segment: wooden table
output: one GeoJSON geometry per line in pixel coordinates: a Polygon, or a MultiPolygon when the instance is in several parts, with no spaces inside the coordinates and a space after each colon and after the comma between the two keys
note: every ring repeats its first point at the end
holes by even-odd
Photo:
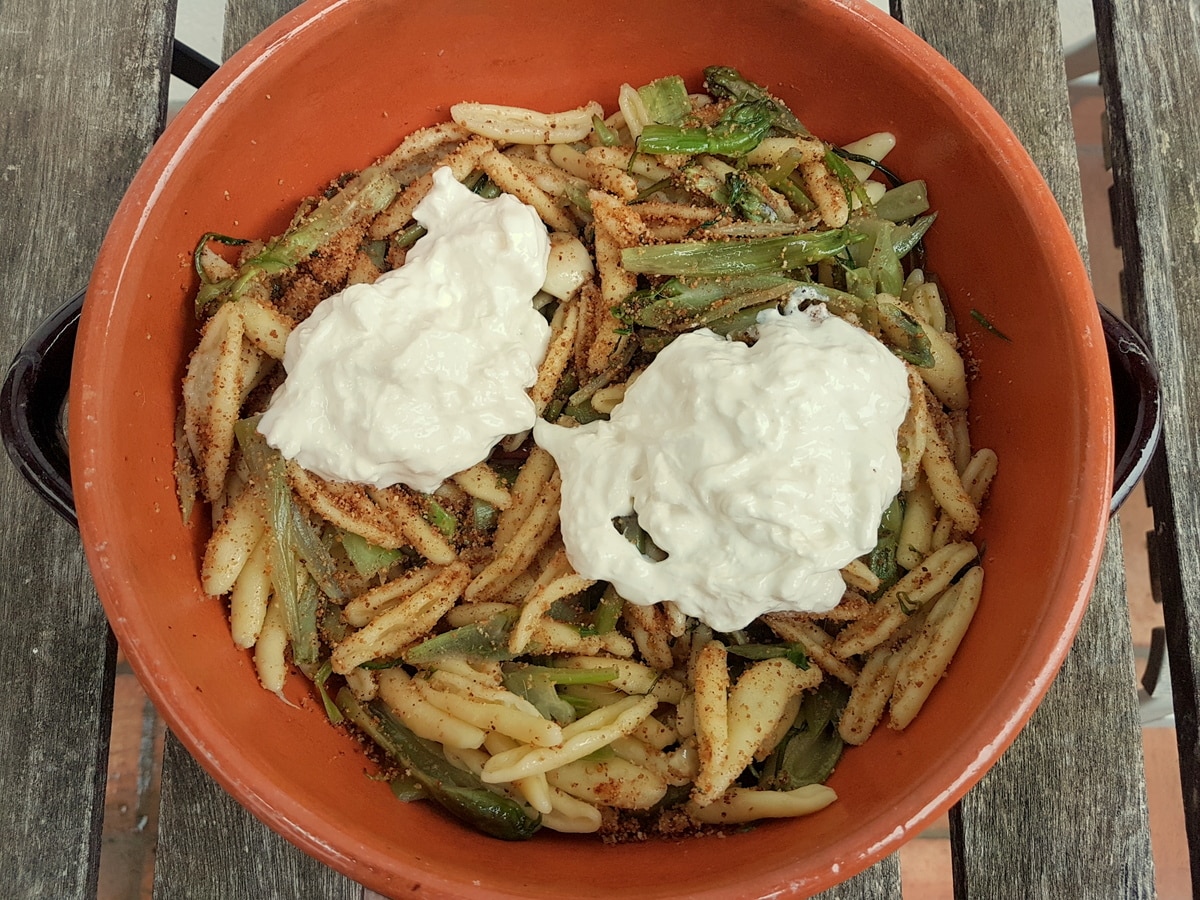
{"type": "MultiPolygon", "coordinates": [[[[1165,608],[1194,886],[1200,889],[1200,781],[1196,672],[1200,653],[1200,372],[1193,348],[1200,345],[1200,190],[1193,159],[1200,141],[1200,2],[1193,0],[1096,0],[1101,64],[1108,103],[1117,233],[1124,252],[1127,313],[1148,339],[1163,371],[1166,409],[1164,444],[1146,481],[1156,520],[1150,559],[1165,608]]],[[[164,121],[174,4],[140,0],[26,0],[0,7],[0,360],[8,360],[41,319],[84,283],[107,222],[164,121]]],[[[93,897],[96,889],[115,651],[74,531],[51,515],[10,466],[0,463],[0,684],[0,897],[93,897]]],[[[1140,897],[1154,894],[1140,730],[1118,531],[1113,526],[1098,585],[1074,649],[1044,703],[1010,750],[950,816],[956,889],[960,897],[1140,897]]],[[[1054,0],[892,0],[904,22],[948,57],[992,100],[1038,162],[1082,245],[1084,238],[1081,197],[1054,0]]],[[[167,740],[154,896],[166,898],[275,897],[363,897],[364,889],[310,859],[261,826],[216,786],[174,740],[167,740]]],[[[226,56],[295,4],[286,0],[228,0],[226,56]]],[[[900,896],[899,860],[894,856],[825,895],[839,898],[900,896]]]]}

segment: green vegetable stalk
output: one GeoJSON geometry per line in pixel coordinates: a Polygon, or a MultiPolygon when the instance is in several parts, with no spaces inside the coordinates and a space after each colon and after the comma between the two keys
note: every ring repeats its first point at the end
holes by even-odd
{"type": "Polygon", "coordinates": [[[353,532],[341,531],[339,535],[343,548],[359,575],[369,577],[390,567],[403,555],[401,549],[387,549],[376,546],[353,532]]]}
{"type": "Polygon", "coordinates": [[[620,136],[610,128],[599,115],[597,115],[592,118],[593,129],[598,138],[603,146],[617,146],[620,142],[620,136]]]}
{"type": "Polygon", "coordinates": [[[824,161],[827,168],[831,171],[841,184],[846,194],[848,203],[852,196],[857,196],[863,209],[871,209],[873,204],[864,186],[842,159],[833,149],[828,149],[825,154],[824,161]]]}
{"type": "Polygon", "coordinates": [[[327,717],[332,724],[340,724],[344,719],[342,712],[328,692],[326,685],[329,678],[332,674],[332,660],[326,660],[313,676],[313,682],[319,692],[327,717]]]}
{"type": "Polygon", "coordinates": [[[928,211],[929,207],[928,195],[926,183],[921,180],[915,180],[896,187],[886,192],[875,204],[875,213],[880,217],[895,222],[899,222],[912,218],[928,211]]]}
{"type": "Polygon", "coordinates": [[[849,697],[849,688],[831,679],[826,679],[816,690],[806,696],[790,730],[762,766],[758,785],[760,789],[786,791],[793,790],[807,785],[825,783],[841,756],[844,745],[837,729],[837,723],[849,697]]]}
{"type": "Polygon", "coordinates": [[[342,688],[337,695],[337,704],[350,721],[369,736],[420,785],[430,799],[442,806],[446,811],[485,834],[505,840],[526,840],[536,832],[542,823],[540,815],[531,818],[520,804],[491,790],[476,776],[448,763],[438,745],[419,738],[377,700],[364,708],[347,688],[342,688]]]}
{"type": "Polygon", "coordinates": [[[692,242],[632,247],[622,251],[622,266],[629,271],[641,274],[693,276],[720,276],[791,271],[839,254],[850,244],[863,238],[844,228],[812,233],[714,242],[692,242]]]}
{"type": "Polygon", "coordinates": [[[896,355],[919,368],[927,368],[934,365],[935,361],[928,337],[920,324],[910,315],[901,308],[891,303],[879,302],[877,306],[879,328],[889,346],[896,355]]]}
{"type": "MultiPolygon", "coordinates": [[[[242,264],[234,276],[217,282],[205,282],[201,273],[202,283],[196,298],[196,310],[198,317],[209,314],[214,306],[226,301],[238,299],[257,285],[261,288],[263,279],[293,268],[345,229],[368,220],[388,206],[397,194],[399,186],[391,172],[381,167],[373,166],[363,170],[335,195],[323,201],[309,214],[295,223],[283,234],[271,240],[262,251],[242,264]]],[[[203,237],[196,253],[197,262],[204,245],[215,239],[228,244],[238,244],[238,239],[218,237],[210,234],[203,237]]]]}
{"type": "Polygon", "coordinates": [[[897,495],[884,512],[879,526],[877,544],[868,555],[867,562],[870,569],[880,580],[880,592],[887,590],[898,580],[901,574],[896,559],[900,531],[904,516],[904,504],[901,495],[897,495]]]}
{"type": "Polygon", "coordinates": [[[782,130],[795,135],[810,136],[809,131],[784,104],[773,97],[761,86],[744,78],[736,68],[722,66],[711,66],[704,69],[705,83],[712,95],[719,98],[730,98],[740,101],[756,101],[768,103],[773,107],[775,124],[782,130]]]}
{"type": "Polygon", "coordinates": [[[763,180],[767,185],[783,194],[797,211],[803,212],[814,209],[816,205],[793,179],[793,175],[802,158],[802,153],[797,147],[785,152],[777,162],[762,172],[763,180]]]}
{"type": "Polygon", "coordinates": [[[345,594],[335,576],[337,566],[327,547],[299,507],[291,497],[289,492],[292,520],[292,530],[295,540],[296,551],[309,573],[323,593],[332,600],[339,603],[345,599],[345,594]]]}
{"type": "Polygon", "coordinates": [[[305,577],[304,581],[313,589],[311,593],[301,584],[295,523],[294,504],[283,458],[269,447],[256,429],[256,417],[239,421],[235,427],[235,433],[251,476],[252,489],[262,491],[266,504],[270,537],[269,554],[272,584],[283,605],[294,661],[301,666],[317,663],[319,648],[315,611],[315,584],[305,577]],[[311,606],[313,615],[307,615],[311,606]]]}
{"type": "Polygon", "coordinates": [[[427,508],[426,519],[447,538],[453,538],[457,532],[458,522],[456,517],[431,496],[426,496],[426,503],[427,508]]]}
{"type": "Polygon", "coordinates": [[[652,124],[645,127],[637,142],[637,151],[652,154],[680,153],[689,155],[712,154],[727,156],[742,156],[755,148],[768,134],[779,116],[775,104],[766,100],[750,100],[733,104],[716,122],[709,126],[692,126],[652,124]]]}
{"type": "Polygon", "coordinates": [[[691,102],[683,79],[678,74],[661,78],[639,88],[638,93],[652,123],[665,124],[679,124],[692,112],[691,102]]]}
{"type": "Polygon", "coordinates": [[[867,266],[872,253],[877,245],[880,231],[887,225],[890,229],[890,250],[898,259],[902,259],[914,250],[936,219],[936,212],[918,218],[909,223],[894,225],[890,222],[875,216],[858,217],[848,227],[858,238],[849,245],[850,253],[856,266],[867,266]]]}
{"type": "Polygon", "coordinates": [[[568,724],[576,719],[576,708],[557,694],[556,685],[595,684],[604,684],[617,677],[617,671],[609,669],[574,669],[510,663],[503,665],[503,679],[506,689],[532,703],[543,716],[562,724],[568,724]]]}
{"type": "Polygon", "coordinates": [[[445,657],[462,657],[481,660],[506,660],[514,658],[508,649],[508,639],[517,615],[512,612],[503,612],[484,622],[471,624],[439,634],[411,648],[406,654],[406,660],[415,665],[428,664],[445,657]]]}
{"type": "Polygon", "coordinates": [[[657,287],[632,293],[621,305],[618,315],[641,326],[674,331],[685,330],[728,317],[747,307],[784,297],[802,282],[784,276],[771,274],[712,279],[670,279],[657,287]]]}
{"type": "Polygon", "coordinates": [[[615,629],[624,605],[624,600],[610,583],[605,589],[593,614],[593,629],[595,633],[601,635],[609,633],[615,629]]]}
{"type": "Polygon", "coordinates": [[[807,653],[802,644],[794,642],[784,642],[767,644],[753,643],[731,643],[727,648],[729,653],[748,660],[757,661],[775,658],[784,658],[800,669],[807,670],[810,664],[807,653]]]}
{"type": "Polygon", "coordinates": [[[903,289],[904,275],[900,256],[896,251],[893,234],[896,228],[892,223],[885,221],[879,225],[875,245],[866,266],[876,284],[878,292],[898,297],[903,289]]]}
{"type": "Polygon", "coordinates": [[[681,168],[682,186],[686,189],[706,197],[716,204],[729,209],[741,218],[756,222],[774,222],[779,219],[776,210],[767,203],[762,193],[744,173],[736,170],[729,171],[723,179],[703,165],[697,164],[681,168]]]}

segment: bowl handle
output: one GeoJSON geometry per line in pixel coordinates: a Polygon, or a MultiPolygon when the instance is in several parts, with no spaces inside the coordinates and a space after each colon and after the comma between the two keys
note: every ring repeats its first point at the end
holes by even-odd
{"type": "Polygon", "coordinates": [[[1115,513],[1143,475],[1159,443],[1162,428],[1161,389],[1158,368],[1147,346],[1138,333],[1105,307],[1099,306],[1109,359],[1115,411],[1115,453],[1111,512],[1115,513]]]}
{"type": "Polygon", "coordinates": [[[84,295],[81,291],[42,323],[13,359],[0,392],[0,436],[10,457],[20,473],[54,510],[73,526],[77,526],[71,482],[66,433],[66,399],[69,388],[72,360],[84,295]]]}
{"type": "MultiPolygon", "coordinates": [[[[72,490],[66,432],[67,399],[73,354],[85,291],[80,291],[46,320],[22,347],[10,366],[0,394],[0,436],[10,457],[20,473],[59,515],[74,526],[78,525],[72,490]]],[[[172,47],[171,73],[197,89],[216,72],[219,65],[176,39],[172,47]]]]}
{"type": "MultiPolygon", "coordinates": [[[[84,295],[82,291],[51,315],[33,334],[13,360],[0,393],[0,433],[8,453],[21,474],[59,515],[76,526],[65,426],[66,398],[70,380],[71,362],[84,295]]],[[[1116,446],[1111,510],[1114,514],[1143,475],[1161,436],[1161,392],[1157,367],[1140,335],[1107,309],[1099,307],[1109,357],[1115,408],[1116,446]]]]}

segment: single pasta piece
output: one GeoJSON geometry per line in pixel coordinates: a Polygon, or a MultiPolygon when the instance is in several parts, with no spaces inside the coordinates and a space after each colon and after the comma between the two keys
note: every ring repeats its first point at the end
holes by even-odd
{"type": "Polygon", "coordinates": [[[563,729],[563,740],[560,745],[549,748],[519,747],[492,757],[485,766],[481,778],[488,783],[506,782],[540,773],[547,773],[567,763],[576,761],[609,744],[618,737],[629,734],[657,706],[657,700],[651,696],[629,697],[593,712],[563,729]]]}
{"type": "Polygon", "coordinates": [[[201,571],[201,583],[205,592],[213,596],[221,596],[233,588],[243,569],[265,532],[266,523],[257,492],[247,489],[242,491],[226,509],[205,550],[201,571]]]}
{"type": "Polygon", "coordinates": [[[921,632],[915,637],[898,670],[891,700],[890,727],[899,730],[911,723],[948,667],[964,636],[978,606],[983,584],[983,570],[977,565],[968,570],[958,582],[945,591],[930,611],[921,632]]]}
{"type": "Polygon", "coordinates": [[[574,302],[560,307],[545,358],[539,368],[536,382],[529,393],[539,417],[545,412],[570,361],[580,319],[580,303],[574,302]]]}
{"type": "Polygon", "coordinates": [[[440,573],[442,567],[431,565],[411,569],[400,576],[365,592],[347,603],[341,615],[346,623],[356,628],[363,628],[377,615],[393,607],[403,598],[426,586],[440,573]]]}
{"type": "Polygon", "coordinates": [[[903,654],[885,645],[876,648],[868,657],[839,720],[838,731],[843,740],[848,744],[857,746],[865,742],[879,722],[891,696],[903,654]]]}
{"type": "Polygon", "coordinates": [[[241,363],[244,322],[235,304],[224,304],[203,324],[200,343],[190,357],[183,387],[184,425],[190,447],[199,469],[201,487],[205,499],[215,502],[224,491],[227,471],[234,444],[234,426],[238,418],[245,378],[241,363]]]}
{"type": "Polygon", "coordinates": [[[453,105],[450,112],[453,121],[473,132],[500,141],[519,144],[565,144],[583,140],[591,132],[593,117],[603,116],[603,107],[594,101],[581,107],[563,112],[548,114],[523,108],[493,104],[464,102],[453,105]]]}
{"type": "Polygon", "coordinates": [[[561,479],[556,470],[536,498],[528,516],[494,560],[468,586],[465,595],[468,602],[476,602],[491,599],[526,569],[536,554],[552,537],[558,526],[558,507],[561,490],[561,479]]]}
{"type": "Polygon", "coordinates": [[[289,668],[289,664],[285,655],[288,639],[285,617],[281,604],[277,599],[273,598],[268,604],[263,624],[254,648],[254,660],[256,672],[260,682],[265,689],[281,696],[289,668]]]}
{"type": "Polygon", "coordinates": [[[546,773],[546,779],[550,785],[582,800],[619,809],[642,810],[650,809],[662,800],[668,786],[666,778],[621,756],[601,761],[579,760],[565,764],[546,773]]]}
{"type": "Polygon", "coordinates": [[[399,667],[380,671],[378,679],[378,696],[397,717],[418,736],[441,743],[447,747],[462,748],[477,748],[482,746],[486,736],[485,731],[448,714],[424,700],[410,676],[399,667]]]}
{"type": "Polygon", "coordinates": [[[230,594],[230,626],[235,645],[244,649],[252,647],[257,640],[265,620],[271,588],[269,569],[269,536],[264,533],[247,559],[230,594]]]}
{"type": "Polygon", "coordinates": [[[768,818],[794,817],[812,814],[833,803],[837,798],[836,793],[828,786],[812,784],[790,791],[763,791],[741,788],[732,789],[712,803],[702,806],[689,802],[687,812],[696,821],[707,824],[736,824],[768,818]]]}

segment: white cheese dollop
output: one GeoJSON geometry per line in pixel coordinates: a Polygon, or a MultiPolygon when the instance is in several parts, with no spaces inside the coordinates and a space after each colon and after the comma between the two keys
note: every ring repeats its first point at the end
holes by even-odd
{"type": "Polygon", "coordinates": [[[327,479],[359,482],[379,487],[401,484],[432,493],[445,478],[482,461],[501,437],[531,428],[537,416],[526,391],[534,382],[549,341],[550,326],[529,302],[545,280],[550,239],[536,211],[508,194],[487,201],[457,182],[447,167],[434,172],[433,188],[417,207],[413,217],[429,231],[409,252],[405,265],[368,284],[355,285],[323,301],[288,337],[284,361],[287,377],[261,419],[259,430],[286,458],[327,479]]]}
{"type": "Polygon", "coordinates": [[[823,611],[837,605],[845,590],[839,569],[875,546],[881,514],[899,490],[901,473],[896,434],[907,412],[909,397],[905,366],[872,336],[818,307],[814,311],[761,314],[758,340],[752,347],[702,330],[675,338],[629,389],[609,419],[570,429],[539,421],[533,429],[536,441],[553,455],[562,473],[561,531],[571,565],[584,577],[611,582],[623,598],[641,605],[669,600],[718,631],[734,631],[772,610],[823,611]],[[650,560],[614,528],[613,518],[633,514],[667,559],[650,560]]]}

